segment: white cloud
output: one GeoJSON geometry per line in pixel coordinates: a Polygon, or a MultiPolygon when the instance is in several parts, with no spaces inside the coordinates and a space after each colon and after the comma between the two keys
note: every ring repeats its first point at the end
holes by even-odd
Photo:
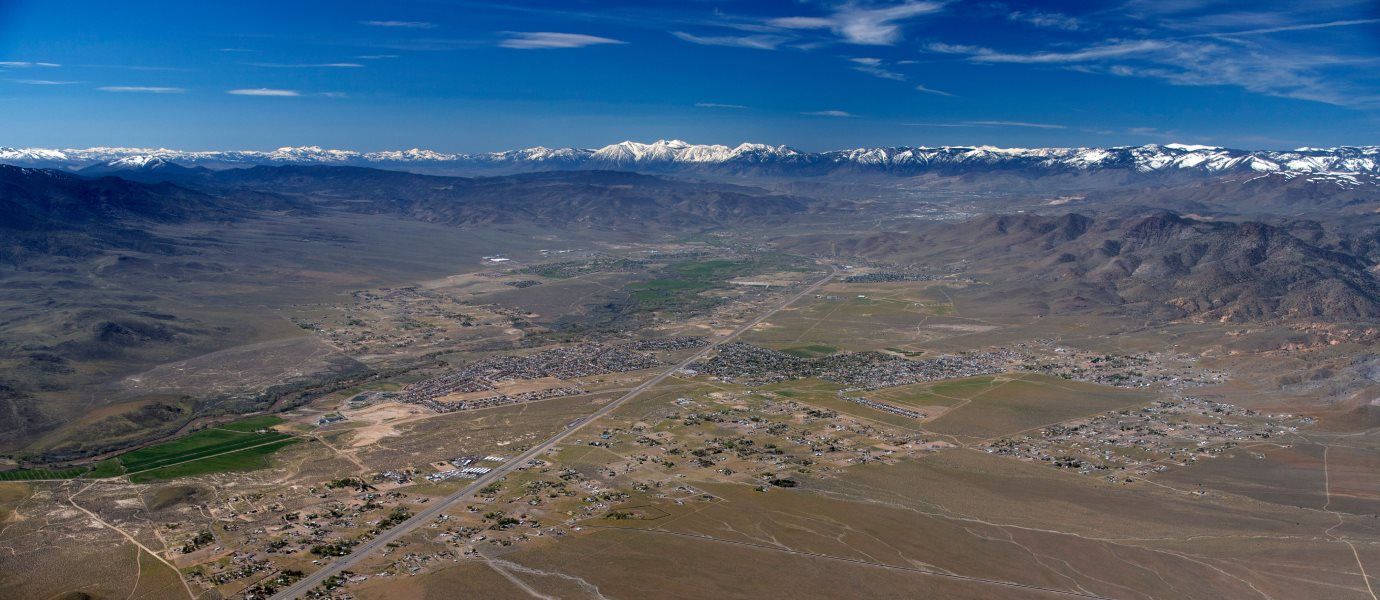
{"type": "Polygon", "coordinates": [[[296,64],[274,63],[250,63],[251,66],[269,68],[363,68],[364,64],[343,62],[338,62],[334,63],[314,63],[296,64]]]}
{"type": "Polygon", "coordinates": [[[581,34],[554,32],[509,32],[509,38],[500,42],[499,46],[512,49],[552,49],[577,48],[595,45],[614,44],[626,44],[622,41],[610,38],[581,34]]]}
{"type": "Polygon", "coordinates": [[[880,78],[899,81],[903,81],[907,78],[900,73],[892,71],[885,67],[885,62],[878,58],[864,57],[848,59],[854,64],[854,69],[880,78]]]}
{"type": "Polygon", "coordinates": [[[971,60],[978,62],[1037,64],[1085,62],[1130,55],[1143,55],[1165,49],[1171,45],[1167,42],[1152,40],[1138,40],[1140,41],[1119,42],[1068,52],[1043,52],[1024,54],[998,52],[983,48],[975,49],[972,53],[971,60]]]}
{"type": "Polygon", "coordinates": [[[899,5],[882,8],[868,7],[853,3],[843,4],[827,17],[787,17],[768,20],[769,25],[787,29],[829,29],[848,43],[864,45],[893,45],[902,38],[900,22],[916,17],[937,12],[944,8],[945,2],[907,1],[899,5]]]}
{"type": "Polygon", "coordinates": [[[680,31],[672,31],[671,34],[681,40],[702,45],[737,47],[764,50],[776,50],[779,45],[789,40],[782,36],[765,34],[742,36],[698,36],[680,31]]]}
{"type": "Polygon", "coordinates": [[[104,86],[96,88],[101,91],[123,93],[143,93],[166,94],[175,94],[188,92],[185,88],[173,87],[151,86],[104,86]]]}
{"type": "Polygon", "coordinates": [[[984,127],[1018,127],[1044,129],[1066,129],[1067,127],[1063,125],[1014,121],[986,120],[977,120],[975,121],[968,121],[941,123],[924,122],[916,123],[906,123],[906,125],[929,127],[961,128],[984,127]]]}
{"type": "Polygon", "coordinates": [[[772,26],[789,29],[821,29],[833,27],[834,23],[831,19],[816,17],[784,17],[769,20],[768,24],[772,26]]]}
{"type": "Polygon", "coordinates": [[[262,88],[248,88],[246,89],[237,89],[227,90],[227,93],[233,95],[270,97],[295,97],[300,96],[299,92],[293,90],[262,88]]]}
{"type": "Polygon", "coordinates": [[[361,24],[369,26],[392,28],[421,29],[431,29],[436,27],[434,23],[418,21],[384,20],[373,20],[371,21],[362,21],[361,24]]]}
{"type": "Polygon", "coordinates": [[[63,81],[55,80],[33,79],[10,79],[11,82],[29,85],[42,85],[46,86],[69,85],[82,83],[78,81],[63,81]]]}
{"type": "Polygon", "coordinates": [[[1311,23],[1287,25],[1224,33],[1211,33],[1201,34],[1197,37],[1225,37],[1258,35],[1294,31],[1299,31],[1380,23],[1380,19],[1360,19],[1358,20],[1345,20],[1320,23],[1311,23]]]}
{"type": "Polygon", "coordinates": [[[393,54],[378,54],[374,55],[361,55],[353,57],[353,58],[361,60],[375,60],[390,59],[399,58],[399,55],[393,54]]]}
{"type": "Polygon", "coordinates": [[[842,118],[850,118],[856,116],[843,110],[823,110],[821,111],[815,111],[803,112],[799,114],[810,116],[818,116],[842,118]]]}
{"type": "Polygon", "coordinates": [[[949,97],[954,97],[954,94],[947,92],[935,89],[922,85],[916,85],[915,88],[918,91],[926,93],[944,96],[949,97]]]}
{"type": "Polygon", "coordinates": [[[722,103],[708,102],[698,102],[693,105],[700,108],[711,108],[734,109],[745,109],[749,107],[743,105],[722,103]]]}
{"type": "Polygon", "coordinates": [[[1017,127],[1047,129],[1066,129],[1065,125],[1012,121],[985,120],[983,121],[965,121],[961,123],[965,125],[985,127],[1017,127]]]}
{"type": "Polygon", "coordinates": [[[14,61],[0,61],[0,68],[51,68],[60,67],[61,65],[56,63],[44,62],[14,61]]]}
{"type": "MultiPolygon", "coordinates": [[[[1021,53],[1006,52],[970,45],[934,43],[925,46],[930,52],[964,55],[970,62],[1048,65],[1089,73],[1156,79],[1183,86],[1234,86],[1256,93],[1358,108],[1380,108],[1380,96],[1349,79],[1343,69],[1350,69],[1355,73],[1371,73],[1380,63],[1380,58],[1334,54],[1315,44],[1282,44],[1273,40],[1239,40],[1225,34],[1206,36],[1133,40],[1110,40],[1104,44],[1069,50],[1021,53]]],[[[1340,25],[1320,23],[1250,30],[1234,34],[1239,35],[1340,25]]]]}
{"type": "Polygon", "coordinates": [[[925,49],[931,52],[943,54],[974,54],[987,50],[978,46],[962,44],[952,44],[940,42],[934,42],[926,45],[925,49]]]}
{"type": "Polygon", "coordinates": [[[1039,27],[1074,31],[1080,29],[1082,24],[1077,18],[1059,13],[1051,13],[1035,11],[1014,11],[1007,16],[1009,20],[1027,23],[1039,27]]]}

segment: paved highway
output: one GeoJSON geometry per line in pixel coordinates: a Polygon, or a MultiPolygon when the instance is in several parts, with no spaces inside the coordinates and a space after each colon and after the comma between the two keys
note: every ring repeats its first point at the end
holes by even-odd
{"type": "Polygon", "coordinates": [[[355,547],[350,554],[336,559],[273,596],[273,600],[287,600],[299,597],[331,577],[361,562],[376,550],[433,520],[448,509],[471,496],[479,490],[546,452],[567,438],[701,358],[717,347],[733,340],[786,307],[817,290],[837,275],[835,270],[827,276],[725,336],[718,339],[697,352],[586,416],[577,420],[552,437],[480,477],[466,487],[430,505],[402,523],[355,547]]]}

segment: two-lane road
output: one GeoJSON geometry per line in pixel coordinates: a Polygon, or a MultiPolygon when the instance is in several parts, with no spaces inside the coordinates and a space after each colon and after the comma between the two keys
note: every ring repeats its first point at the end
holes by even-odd
{"type": "Polygon", "coordinates": [[[541,455],[567,438],[703,357],[717,347],[733,340],[791,304],[816,291],[836,276],[838,271],[834,269],[831,273],[780,304],[715,341],[588,415],[576,421],[551,437],[480,477],[464,488],[432,504],[402,523],[355,547],[351,553],[335,560],[274,595],[272,600],[286,600],[299,597],[322,583],[328,578],[361,562],[376,550],[431,521],[451,507],[468,498],[486,486],[541,455]]]}

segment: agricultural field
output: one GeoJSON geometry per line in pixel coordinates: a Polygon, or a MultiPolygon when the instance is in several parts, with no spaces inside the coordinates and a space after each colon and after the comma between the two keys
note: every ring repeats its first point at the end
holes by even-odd
{"type": "Polygon", "coordinates": [[[252,469],[264,466],[266,457],[297,440],[291,435],[268,429],[282,421],[279,417],[267,416],[239,421],[223,426],[212,427],[183,437],[123,454],[117,458],[133,482],[142,482],[214,472],[252,469]]]}

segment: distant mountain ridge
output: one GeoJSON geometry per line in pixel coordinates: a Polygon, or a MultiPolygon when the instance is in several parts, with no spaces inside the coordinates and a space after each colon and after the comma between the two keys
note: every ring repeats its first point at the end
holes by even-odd
{"type": "Polygon", "coordinates": [[[651,143],[626,141],[598,148],[531,148],[490,153],[451,154],[422,149],[370,152],[322,148],[317,146],[285,147],[270,151],[187,151],[167,149],[104,147],[80,149],[0,148],[0,163],[72,170],[89,168],[128,169],[172,164],[182,166],[326,165],[392,167],[466,171],[625,170],[663,172],[705,172],[797,176],[826,175],[840,172],[909,175],[935,174],[954,175],[988,171],[1020,171],[1038,175],[1112,170],[1149,175],[1169,173],[1208,176],[1238,173],[1359,174],[1380,174],[1380,146],[1346,146],[1330,148],[1302,148],[1286,151],[1233,149],[1211,146],[1176,144],[1091,148],[1009,148],[970,146],[862,148],[822,152],[799,151],[786,146],[746,143],[736,146],[691,144],[680,140],[661,140],[651,143]]]}

